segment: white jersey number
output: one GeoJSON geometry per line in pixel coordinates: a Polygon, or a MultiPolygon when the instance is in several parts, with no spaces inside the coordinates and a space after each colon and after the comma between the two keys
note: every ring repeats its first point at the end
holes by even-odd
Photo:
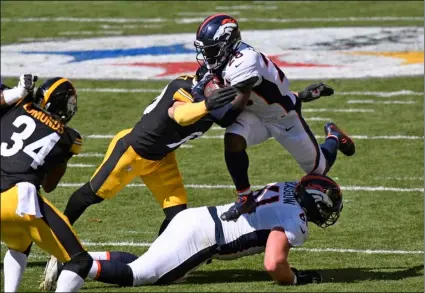
{"type": "Polygon", "coordinates": [[[9,147],[6,142],[1,142],[1,156],[5,157],[9,157],[14,155],[20,151],[23,147],[23,152],[25,153],[33,159],[31,166],[33,169],[37,169],[40,165],[44,164],[44,159],[52,149],[59,140],[60,136],[54,132],[24,147],[24,141],[30,137],[34,132],[36,128],[36,124],[33,119],[24,115],[22,115],[17,117],[13,123],[14,126],[18,128],[22,125],[26,125],[22,132],[14,132],[11,137],[13,144],[9,147]],[[38,153],[35,151],[39,149],[38,153]]]}
{"type": "Polygon", "coordinates": [[[151,103],[151,104],[148,105],[143,113],[143,114],[147,114],[151,112],[157,105],[163,97],[168,87],[167,85],[163,90],[160,95],[155,98],[151,103]]]}

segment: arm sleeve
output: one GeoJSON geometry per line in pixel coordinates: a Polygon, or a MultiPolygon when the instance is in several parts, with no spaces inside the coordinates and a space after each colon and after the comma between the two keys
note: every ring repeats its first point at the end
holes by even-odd
{"type": "Polygon", "coordinates": [[[233,124],[236,119],[241,112],[243,110],[239,109],[233,109],[231,104],[230,104],[218,109],[210,111],[209,113],[213,121],[221,127],[225,128],[233,124]]]}
{"type": "Polygon", "coordinates": [[[199,120],[207,114],[208,112],[206,108],[205,103],[203,100],[202,102],[196,103],[187,103],[183,105],[176,107],[174,111],[174,120],[180,125],[184,126],[192,124],[199,120]]]}

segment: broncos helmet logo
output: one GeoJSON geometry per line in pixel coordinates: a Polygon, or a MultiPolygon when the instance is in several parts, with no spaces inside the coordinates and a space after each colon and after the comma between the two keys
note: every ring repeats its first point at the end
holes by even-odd
{"type": "Polygon", "coordinates": [[[233,22],[223,22],[225,23],[221,25],[216,32],[213,37],[214,40],[229,40],[230,37],[234,29],[237,29],[238,26],[237,23],[233,22]]]}

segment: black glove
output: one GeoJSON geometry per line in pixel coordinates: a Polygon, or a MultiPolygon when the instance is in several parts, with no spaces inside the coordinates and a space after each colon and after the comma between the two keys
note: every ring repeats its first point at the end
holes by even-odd
{"type": "Polygon", "coordinates": [[[214,91],[214,94],[210,97],[205,99],[205,104],[208,111],[217,109],[222,107],[228,104],[234,100],[238,92],[237,92],[236,88],[232,87],[224,87],[226,88],[221,88],[214,91]]]}
{"type": "Polygon", "coordinates": [[[293,271],[297,278],[297,284],[295,285],[301,285],[313,283],[320,283],[322,282],[322,278],[320,274],[316,271],[312,270],[299,271],[295,268],[291,268],[292,272],[293,271]]]}
{"type": "Polygon", "coordinates": [[[334,92],[333,88],[321,82],[319,83],[311,84],[302,91],[298,93],[298,98],[303,102],[310,102],[319,98],[322,96],[330,96],[334,94],[334,92]]]}
{"type": "Polygon", "coordinates": [[[221,220],[226,221],[236,221],[241,215],[242,214],[248,213],[249,214],[255,212],[257,204],[253,197],[253,193],[243,196],[239,196],[238,199],[233,206],[230,207],[228,211],[225,212],[220,216],[221,220]]]}

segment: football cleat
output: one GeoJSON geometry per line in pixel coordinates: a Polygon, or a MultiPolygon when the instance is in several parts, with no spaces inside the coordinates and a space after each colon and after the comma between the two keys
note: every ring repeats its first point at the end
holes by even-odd
{"type": "Polygon", "coordinates": [[[343,154],[347,156],[351,156],[354,155],[355,151],[355,145],[353,140],[339,128],[338,128],[336,124],[332,122],[329,122],[324,125],[324,130],[327,137],[333,137],[337,139],[339,143],[339,149],[343,154]]]}
{"type": "Polygon", "coordinates": [[[58,261],[56,257],[52,256],[51,256],[50,260],[47,263],[45,269],[43,273],[41,282],[39,288],[40,290],[45,291],[53,291],[56,287],[57,280],[59,276],[59,272],[60,272],[63,265],[58,261]]]}
{"type": "Polygon", "coordinates": [[[233,206],[231,206],[229,210],[225,212],[220,216],[221,220],[226,221],[236,221],[241,215],[242,214],[255,212],[257,204],[253,197],[253,193],[251,192],[250,194],[246,195],[242,195],[238,196],[238,199],[233,206]]]}

